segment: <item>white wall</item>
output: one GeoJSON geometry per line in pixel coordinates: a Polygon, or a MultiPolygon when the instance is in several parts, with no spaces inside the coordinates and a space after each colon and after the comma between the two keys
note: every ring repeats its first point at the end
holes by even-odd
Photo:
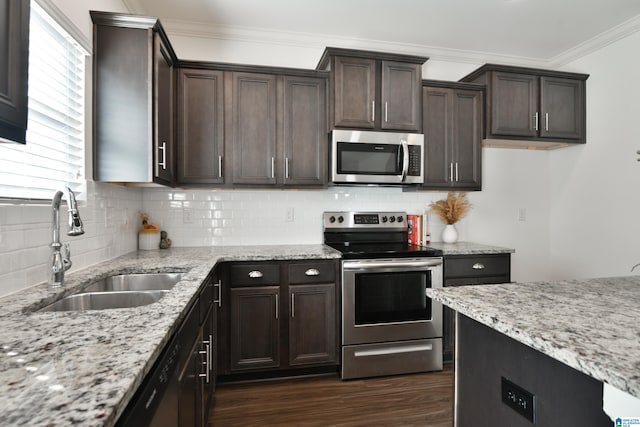
{"type": "Polygon", "coordinates": [[[587,129],[588,143],[584,146],[558,150],[551,155],[550,204],[550,254],[552,261],[552,276],[556,278],[622,275],[629,273],[632,266],[640,262],[640,164],[635,153],[640,147],[638,124],[640,117],[640,86],[637,81],[640,74],[640,58],[634,54],[640,47],[640,33],[636,33],[567,65],[570,70],[583,70],[590,74],[587,84],[587,129]]]}
{"type": "MultiPolygon", "coordinates": [[[[640,61],[628,52],[636,51],[640,41],[637,33],[566,66],[567,70],[591,74],[587,86],[588,118],[588,143],[584,146],[545,152],[483,148],[483,192],[469,194],[474,207],[468,217],[459,224],[461,239],[516,248],[512,263],[512,279],[519,281],[625,274],[633,264],[640,262],[639,224],[636,218],[640,202],[640,192],[633,185],[638,182],[640,166],[633,155],[640,145],[634,132],[640,107],[635,104],[640,87],[633,84],[640,71],[640,61]],[[518,220],[521,208],[525,211],[525,221],[518,220]]],[[[332,209],[396,209],[419,213],[433,200],[442,197],[443,193],[404,193],[399,189],[339,188],[303,191],[240,190],[236,191],[152,189],[135,189],[90,183],[88,201],[81,208],[87,231],[84,237],[67,239],[71,244],[75,270],[136,249],[137,211],[144,209],[168,232],[176,246],[196,246],[216,244],[316,243],[322,242],[320,215],[322,211],[332,209]],[[285,222],[285,210],[288,206],[294,209],[294,222],[285,222]],[[184,222],[185,208],[191,213],[191,222],[184,222]]],[[[44,267],[48,253],[50,212],[48,207],[0,205],[0,295],[45,280],[44,267]]],[[[205,60],[314,69],[324,49],[324,43],[293,40],[237,41],[175,35],[168,33],[180,59],[205,60]]],[[[121,0],[95,0],[82,2],[59,0],[54,3],[87,39],[91,39],[90,10],[127,12],[121,0]]],[[[457,80],[484,62],[480,57],[470,62],[437,58],[429,59],[422,70],[426,79],[457,80]]],[[[391,46],[328,39],[326,45],[388,51],[391,46]]],[[[443,225],[432,217],[432,236],[437,241],[443,225]]],[[[431,56],[428,52],[407,52],[431,56]]]]}
{"type": "MultiPolygon", "coordinates": [[[[78,237],[66,237],[66,214],[64,205],[61,211],[61,240],[70,244],[73,264],[72,271],[92,265],[135,250],[137,246],[136,231],[138,226],[137,215],[142,205],[141,190],[88,182],[87,200],[80,203],[80,211],[85,227],[85,234],[78,237]]],[[[49,246],[51,239],[51,207],[47,205],[0,204],[0,296],[13,292],[47,280],[47,267],[51,250],[49,246]]],[[[92,31],[88,10],[101,10],[119,12],[128,11],[120,0],[95,0],[79,2],[72,0],[56,0],[55,5],[77,29],[81,36],[91,41],[92,31]]],[[[91,176],[90,155],[86,166],[87,175],[91,176]]],[[[86,137],[86,144],[88,154],[91,144],[90,137],[86,137]]],[[[87,115],[90,121],[90,110],[87,115]]]]}

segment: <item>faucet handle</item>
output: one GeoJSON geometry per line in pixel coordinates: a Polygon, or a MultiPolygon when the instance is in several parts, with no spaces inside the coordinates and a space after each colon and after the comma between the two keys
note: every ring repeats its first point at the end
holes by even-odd
{"type": "Polygon", "coordinates": [[[65,272],[66,271],[71,268],[72,264],[71,259],[71,254],[70,247],[69,243],[65,243],[63,247],[64,247],[64,252],[62,260],[63,264],[63,268],[65,272]]]}

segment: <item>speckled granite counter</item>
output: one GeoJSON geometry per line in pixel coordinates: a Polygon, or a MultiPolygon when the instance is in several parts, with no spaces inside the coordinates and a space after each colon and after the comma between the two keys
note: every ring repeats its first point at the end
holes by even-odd
{"type": "Polygon", "coordinates": [[[442,250],[444,255],[461,255],[492,254],[515,253],[514,249],[502,247],[480,244],[469,242],[443,243],[444,242],[431,242],[428,246],[432,248],[442,250]]]}
{"type": "Polygon", "coordinates": [[[454,287],[427,291],[430,296],[464,315],[496,330],[596,379],[640,399],[640,304],[640,276],[625,277],[551,282],[454,287]]]}
{"type": "Polygon", "coordinates": [[[112,426],[154,363],[169,338],[179,325],[185,309],[193,299],[210,270],[219,262],[340,258],[340,253],[323,245],[288,245],[284,246],[269,246],[182,248],[137,252],[67,275],[65,289],[54,293],[43,284],[0,299],[0,417],[0,425],[61,426],[112,426]],[[72,293],[95,279],[121,273],[176,271],[186,272],[182,280],[157,303],[137,308],[79,312],[32,312],[65,295],[72,293]]]}

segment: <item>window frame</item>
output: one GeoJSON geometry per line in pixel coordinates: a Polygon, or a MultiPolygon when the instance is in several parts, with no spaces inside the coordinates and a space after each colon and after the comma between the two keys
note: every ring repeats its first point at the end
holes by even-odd
{"type": "MultiPolygon", "coordinates": [[[[84,132],[83,163],[84,175],[82,179],[84,182],[83,187],[84,191],[78,196],[78,203],[83,204],[87,199],[87,193],[93,166],[91,159],[93,154],[91,140],[92,112],[91,108],[92,102],[92,89],[93,83],[92,62],[91,58],[93,54],[91,42],[73,22],[55,5],[53,0],[29,0],[33,6],[34,2],[59,25],[86,53],[86,57],[84,63],[84,132]]],[[[53,190],[50,198],[20,197],[6,197],[0,196],[0,206],[5,205],[49,205],[55,193],[53,190]]]]}

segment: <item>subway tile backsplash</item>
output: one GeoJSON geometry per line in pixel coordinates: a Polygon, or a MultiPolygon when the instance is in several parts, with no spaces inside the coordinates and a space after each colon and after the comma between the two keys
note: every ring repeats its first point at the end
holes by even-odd
{"type": "MultiPolygon", "coordinates": [[[[322,190],[172,190],[149,188],[143,189],[143,208],[160,227],[167,232],[174,246],[242,245],[271,244],[316,244],[322,242],[321,212],[332,210],[398,210],[422,214],[430,202],[443,197],[442,193],[403,192],[401,188],[361,187],[334,187],[322,190]]],[[[434,227],[441,227],[438,221],[432,221],[434,227]]]]}
{"type": "MultiPolygon", "coordinates": [[[[134,188],[108,184],[88,182],[87,200],[80,203],[80,212],[85,225],[85,234],[77,237],[66,237],[66,213],[61,214],[61,241],[70,243],[74,271],[137,250],[137,232],[141,227],[140,212],[148,213],[152,221],[168,233],[174,247],[225,245],[295,244],[322,244],[321,212],[332,210],[398,210],[422,214],[431,201],[444,197],[444,193],[403,192],[401,188],[383,187],[336,187],[314,190],[224,190],[149,188],[134,188]]],[[[0,296],[43,282],[47,279],[46,271],[51,251],[51,205],[0,205],[0,296]]],[[[431,217],[431,235],[438,241],[443,226],[438,220],[431,217]]],[[[461,239],[465,237],[464,220],[459,227],[461,239]]]]}
{"type": "MultiPolygon", "coordinates": [[[[66,204],[61,205],[60,216],[61,242],[70,244],[72,265],[72,271],[110,259],[137,249],[137,239],[136,235],[139,224],[135,217],[142,207],[142,189],[106,184],[87,182],[87,199],[79,201],[80,214],[84,224],[85,234],[77,237],[66,236],[67,226],[66,204]]],[[[52,232],[52,210],[50,204],[31,205],[0,205],[0,296],[46,281],[48,264],[50,260],[52,232]]]]}

